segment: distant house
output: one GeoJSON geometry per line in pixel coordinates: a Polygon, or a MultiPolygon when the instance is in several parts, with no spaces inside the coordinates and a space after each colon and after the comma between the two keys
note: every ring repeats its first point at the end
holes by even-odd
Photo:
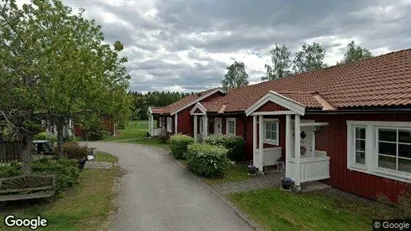
{"type": "MultiPolygon", "coordinates": [[[[170,132],[188,134],[199,140],[213,133],[235,134],[245,138],[247,158],[263,172],[265,166],[276,165],[278,159],[282,157],[285,161],[286,176],[294,178],[297,186],[305,182],[321,180],[330,185],[368,198],[376,199],[379,194],[384,194],[394,200],[411,182],[411,48],[356,62],[330,67],[277,80],[265,82],[233,90],[226,94],[220,90],[209,90],[198,96],[189,96],[171,105],[161,108],[150,108],[150,120],[157,116],[160,126],[166,126],[170,132]]],[[[151,122],[150,135],[155,132],[151,122]]]]}

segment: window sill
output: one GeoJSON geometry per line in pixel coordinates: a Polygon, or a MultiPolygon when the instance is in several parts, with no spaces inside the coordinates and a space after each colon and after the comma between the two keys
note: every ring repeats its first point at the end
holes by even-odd
{"type": "Polygon", "coordinates": [[[411,183],[411,174],[403,173],[401,173],[397,171],[392,171],[380,168],[375,168],[371,170],[368,170],[366,166],[350,165],[348,169],[351,171],[356,171],[371,175],[398,181],[409,183],[411,183]]]}
{"type": "Polygon", "coordinates": [[[275,145],[278,146],[278,142],[273,140],[265,140],[264,143],[265,144],[275,145]]]}

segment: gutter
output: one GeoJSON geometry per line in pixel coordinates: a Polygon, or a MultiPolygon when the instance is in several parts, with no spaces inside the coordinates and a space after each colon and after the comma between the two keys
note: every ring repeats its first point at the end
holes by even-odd
{"type": "Polygon", "coordinates": [[[341,114],[370,113],[404,113],[408,112],[411,113],[411,107],[388,107],[384,108],[378,107],[368,107],[366,108],[350,108],[346,109],[330,110],[329,111],[320,109],[306,109],[306,114],[341,114]]]}

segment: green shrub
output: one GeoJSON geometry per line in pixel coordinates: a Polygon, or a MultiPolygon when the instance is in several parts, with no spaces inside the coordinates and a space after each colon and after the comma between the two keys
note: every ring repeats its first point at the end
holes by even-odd
{"type": "Polygon", "coordinates": [[[194,139],[192,137],[185,135],[180,134],[176,134],[176,135],[171,136],[169,141],[172,155],[176,158],[179,159],[184,159],[187,152],[187,148],[190,144],[194,143],[194,139]]]}
{"type": "Polygon", "coordinates": [[[47,133],[45,132],[41,132],[39,133],[34,136],[34,140],[49,140],[52,146],[53,146],[53,144],[57,142],[57,136],[51,135],[47,136],[47,133]]]}
{"type": "Polygon", "coordinates": [[[124,130],[126,126],[126,123],[124,122],[120,122],[118,123],[116,128],[122,130],[124,130]]]}
{"type": "Polygon", "coordinates": [[[207,177],[216,177],[224,175],[229,169],[231,164],[229,160],[226,156],[228,150],[221,146],[216,146],[208,144],[201,144],[195,143],[188,146],[187,154],[186,155],[188,168],[197,174],[207,177]]]}
{"type": "Polygon", "coordinates": [[[241,161],[245,159],[245,150],[244,152],[245,143],[244,139],[240,136],[230,135],[215,134],[215,135],[208,136],[205,140],[206,143],[213,145],[220,145],[224,147],[228,150],[227,155],[228,158],[233,161],[241,161]]]}
{"type": "Polygon", "coordinates": [[[79,177],[79,170],[78,166],[79,166],[77,161],[64,158],[57,160],[46,158],[41,159],[37,160],[31,162],[31,166],[33,174],[55,175],[56,179],[56,190],[58,193],[63,191],[69,188],[78,183],[79,177]]]}
{"type": "Polygon", "coordinates": [[[86,140],[91,141],[96,141],[101,140],[108,136],[109,136],[109,132],[103,129],[99,129],[101,130],[90,130],[85,132],[85,136],[86,140]]]}
{"type": "Polygon", "coordinates": [[[12,161],[12,162],[0,166],[0,178],[15,176],[17,176],[21,174],[21,164],[16,161],[12,161]]]}
{"type": "Polygon", "coordinates": [[[88,149],[87,146],[83,145],[81,145],[77,142],[76,142],[70,141],[72,142],[68,142],[64,143],[63,147],[63,151],[66,157],[70,159],[81,159],[87,157],[88,153],[88,149]]]}

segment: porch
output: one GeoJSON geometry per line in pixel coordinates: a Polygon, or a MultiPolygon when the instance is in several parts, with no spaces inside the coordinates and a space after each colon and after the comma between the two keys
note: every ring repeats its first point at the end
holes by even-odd
{"type": "Polygon", "coordinates": [[[258,167],[259,171],[264,171],[264,166],[277,165],[277,169],[281,169],[285,164],[285,177],[291,177],[294,181],[296,186],[300,187],[300,183],[326,179],[330,178],[329,169],[330,159],[326,151],[316,150],[316,143],[315,134],[324,126],[329,125],[327,123],[301,119],[305,112],[304,106],[274,92],[271,92],[258,101],[246,111],[246,116],[253,116],[253,165],[258,167]],[[276,105],[268,110],[258,110],[268,103],[276,105]]]}

